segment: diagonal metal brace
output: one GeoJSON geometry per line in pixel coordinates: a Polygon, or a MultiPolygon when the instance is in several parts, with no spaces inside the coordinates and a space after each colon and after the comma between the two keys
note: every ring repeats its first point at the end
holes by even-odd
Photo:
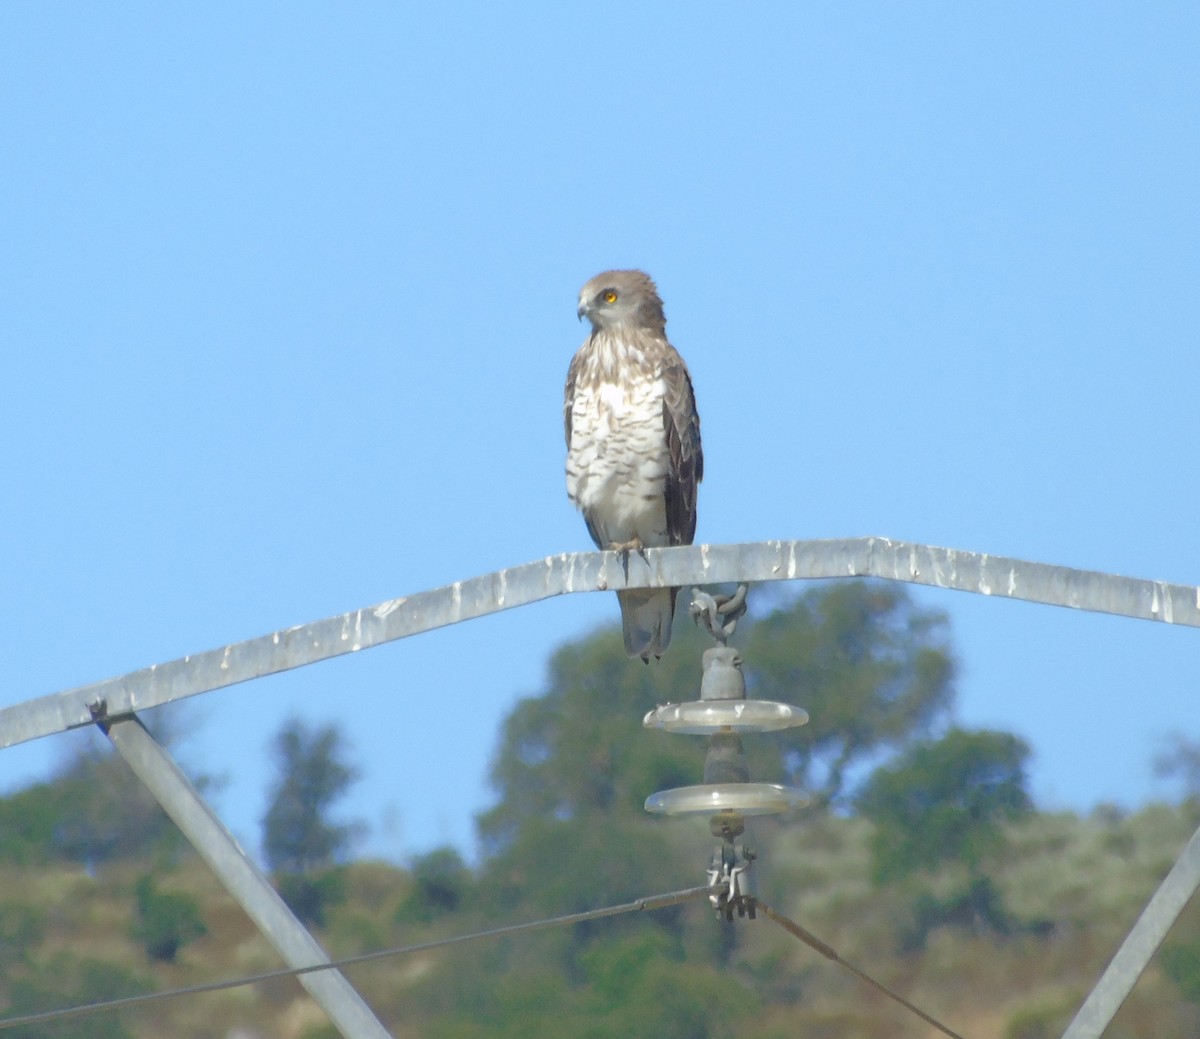
{"type": "MultiPolygon", "coordinates": [[[[289,967],[298,968],[326,962],[330,959],[204,801],[165,749],[156,741],[136,716],[128,715],[110,720],[103,718],[103,704],[93,704],[98,723],[120,755],[142,781],[289,967]]],[[[389,1034],[344,975],[333,968],[299,976],[299,981],[330,1018],[345,1039],[391,1039],[389,1034]]]]}
{"type": "Polygon", "coordinates": [[[1200,830],[1197,830],[1127,936],[1111,962],[1064,1033],[1063,1039],[1099,1039],[1130,993],[1181,912],[1200,887],[1200,830]]]}

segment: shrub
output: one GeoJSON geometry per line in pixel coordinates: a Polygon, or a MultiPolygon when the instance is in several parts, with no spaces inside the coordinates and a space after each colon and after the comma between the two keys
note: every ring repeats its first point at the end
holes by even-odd
{"type": "Polygon", "coordinates": [[[173,963],[180,947],[208,933],[195,900],[184,894],[159,892],[150,875],[146,874],[139,879],[135,888],[136,904],[136,915],[131,931],[131,936],[142,943],[148,956],[154,961],[173,963]]]}

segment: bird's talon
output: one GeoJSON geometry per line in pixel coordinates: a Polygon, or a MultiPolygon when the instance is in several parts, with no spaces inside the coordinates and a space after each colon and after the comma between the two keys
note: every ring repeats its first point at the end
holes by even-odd
{"type": "Polygon", "coordinates": [[[644,554],[644,547],[642,542],[638,537],[625,542],[612,543],[608,550],[627,556],[631,551],[635,551],[640,554],[644,554]]]}

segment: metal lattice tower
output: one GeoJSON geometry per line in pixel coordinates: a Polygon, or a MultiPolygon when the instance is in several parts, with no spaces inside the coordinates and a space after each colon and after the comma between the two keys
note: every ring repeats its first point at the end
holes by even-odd
{"type": "MultiPolygon", "coordinates": [[[[870,537],[827,541],[776,541],[720,546],[702,545],[656,549],[628,556],[610,552],[563,554],[273,633],[0,709],[0,748],[85,726],[99,726],[289,966],[306,967],[329,962],[323,950],[286,906],[166,752],[145,729],[136,715],[141,710],[371,647],[458,622],[569,593],[727,583],[871,577],[1200,628],[1200,588],[870,537]]],[[[1062,1039],[1099,1039],[1177,918],[1200,884],[1200,833],[1196,831],[1066,1031],[1062,1039]]],[[[342,974],[332,969],[304,975],[300,980],[346,1039],[375,1039],[389,1034],[342,974]]],[[[739,815],[755,807],[726,800],[703,805],[732,859],[713,866],[732,877],[749,863],[735,847],[739,815]]],[[[740,670],[729,649],[712,657],[712,687],[735,695],[701,696],[699,711],[732,712],[740,670]]],[[[740,782],[739,747],[722,729],[738,732],[731,724],[718,725],[705,786],[740,782]]],[[[740,905],[735,901],[717,907],[723,913],[740,905]]],[[[793,806],[800,796],[795,792],[783,798],[793,806]]],[[[725,897],[738,892],[731,882],[725,897]]]]}

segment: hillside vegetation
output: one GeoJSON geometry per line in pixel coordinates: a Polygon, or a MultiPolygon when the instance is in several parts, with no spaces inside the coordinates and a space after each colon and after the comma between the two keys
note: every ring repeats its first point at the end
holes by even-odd
{"type": "MultiPolygon", "coordinates": [[[[907,949],[914,899],[938,882],[880,890],[871,885],[867,823],[837,817],[779,827],[761,835],[760,896],[835,947],[840,954],[970,1039],[1047,1039],[1059,1035],[1197,823],[1196,813],[1159,804],[1122,819],[1113,813],[1037,815],[1011,827],[1006,858],[994,880],[1025,929],[1004,936],[944,925],[929,935],[922,950],[907,949]]],[[[929,1028],[763,918],[723,923],[702,903],[688,906],[669,919],[608,920],[577,930],[436,950],[349,969],[348,974],[396,1036],[546,1035],[657,1035],[868,1039],[933,1035],[929,1028]]],[[[159,874],[162,889],[194,898],[208,932],[181,950],[173,964],[152,961],[132,932],[137,882],[149,863],[107,865],[92,875],[76,864],[0,870],[0,939],[4,962],[0,996],[14,1014],[273,969],[280,961],[200,862],[191,858],[159,874]]],[[[439,912],[426,901],[411,871],[360,861],[345,868],[345,897],[318,935],[331,954],[348,955],[537,918],[545,910],[537,898],[502,903],[487,874],[472,877],[460,892],[464,908],[439,912]]],[[[315,1039],[334,1034],[295,980],[282,980],[10,1033],[41,1036],[315,1039]]],[[[1107,1034],[1113,1039],[1191,1039],[1200,1034],[1200,993],[1168,975],[1161,953],[1107,1034]]],[[[670,868],[639,877],[638,895],[702,884],[709,842],[668,823],[675,846],[670,868]]],[[[1192,904],[1168,940],[1167,950],[1200,950],[1200,907],[1192,904]]],[[[594,872],[625,872],[621,848],[613,847],[593,861],[594,872]]],[[[577,908],[589,906],[586,878],[578,878],[577,908]]]]}
{"type": "MultiPolygon", "coordinates": [[[[1009,734],[965,731],[950,724],[955,666],[944,616],[920,609],[896,589],[857,583],[812,590],[740,633],[752,695],[801,703],[814,715],[808,731],[746,740],[754,779],[800,784],[814,793],[814,805],[795,819],[758,821],[746,838],[760,856],[754,868],[759,898],[829,943],[845,958],[969,1039],[1057,1038],[1200,821],[1200,801],[1153,805],[1129,815],[1105,807],[1084,815],[1039,812],[1024,791],[1025,745],[1009,734]],[[869,779],[854,788],[846,778],[869,769],[869,779]]],[[[628,662],[608,629],[561,649],[550,662],[546,690],[520,701],[505,724],[493,764],[496,803],[479,818],[480,863],[469,867],[455,849],[439,849],[401,866],[351,859],[353,826],[333,826],[325,811],[355,776],[336,733],[289,725],[278,742],[281,775],[263,840],[279,886],[335,957],[422,943],[701,885],[715,843],[703,821],[648,818],[640,803],[653,790],[700,781],[704,741],[643,731],[641,715],[657,702],[695,698],[703,639],[682,624],[670,654],[654,669],[628,662]]],[[[431,949],[349,968],[346,973],[395,1036],[425,1039],[650,1039],[926,1039],[937,1032],[764,917],[724,922],[701,900],[674,908],[431,949]]],[[[52,780],[0,800],[0,1003],[6,1016],[268,971],[281,963],[246,917],[111,757],[88,754],[52,780]]],[[[330,1039],[335,1033],[295,979],[289,978],[8,1031],[14,1037],[126,1039],[330,1039]]],[[[1107,1033],[1108,1039],[1196,1039],[1200,1034],[1200,906],[1192,904],[1107,1033]]]]}

